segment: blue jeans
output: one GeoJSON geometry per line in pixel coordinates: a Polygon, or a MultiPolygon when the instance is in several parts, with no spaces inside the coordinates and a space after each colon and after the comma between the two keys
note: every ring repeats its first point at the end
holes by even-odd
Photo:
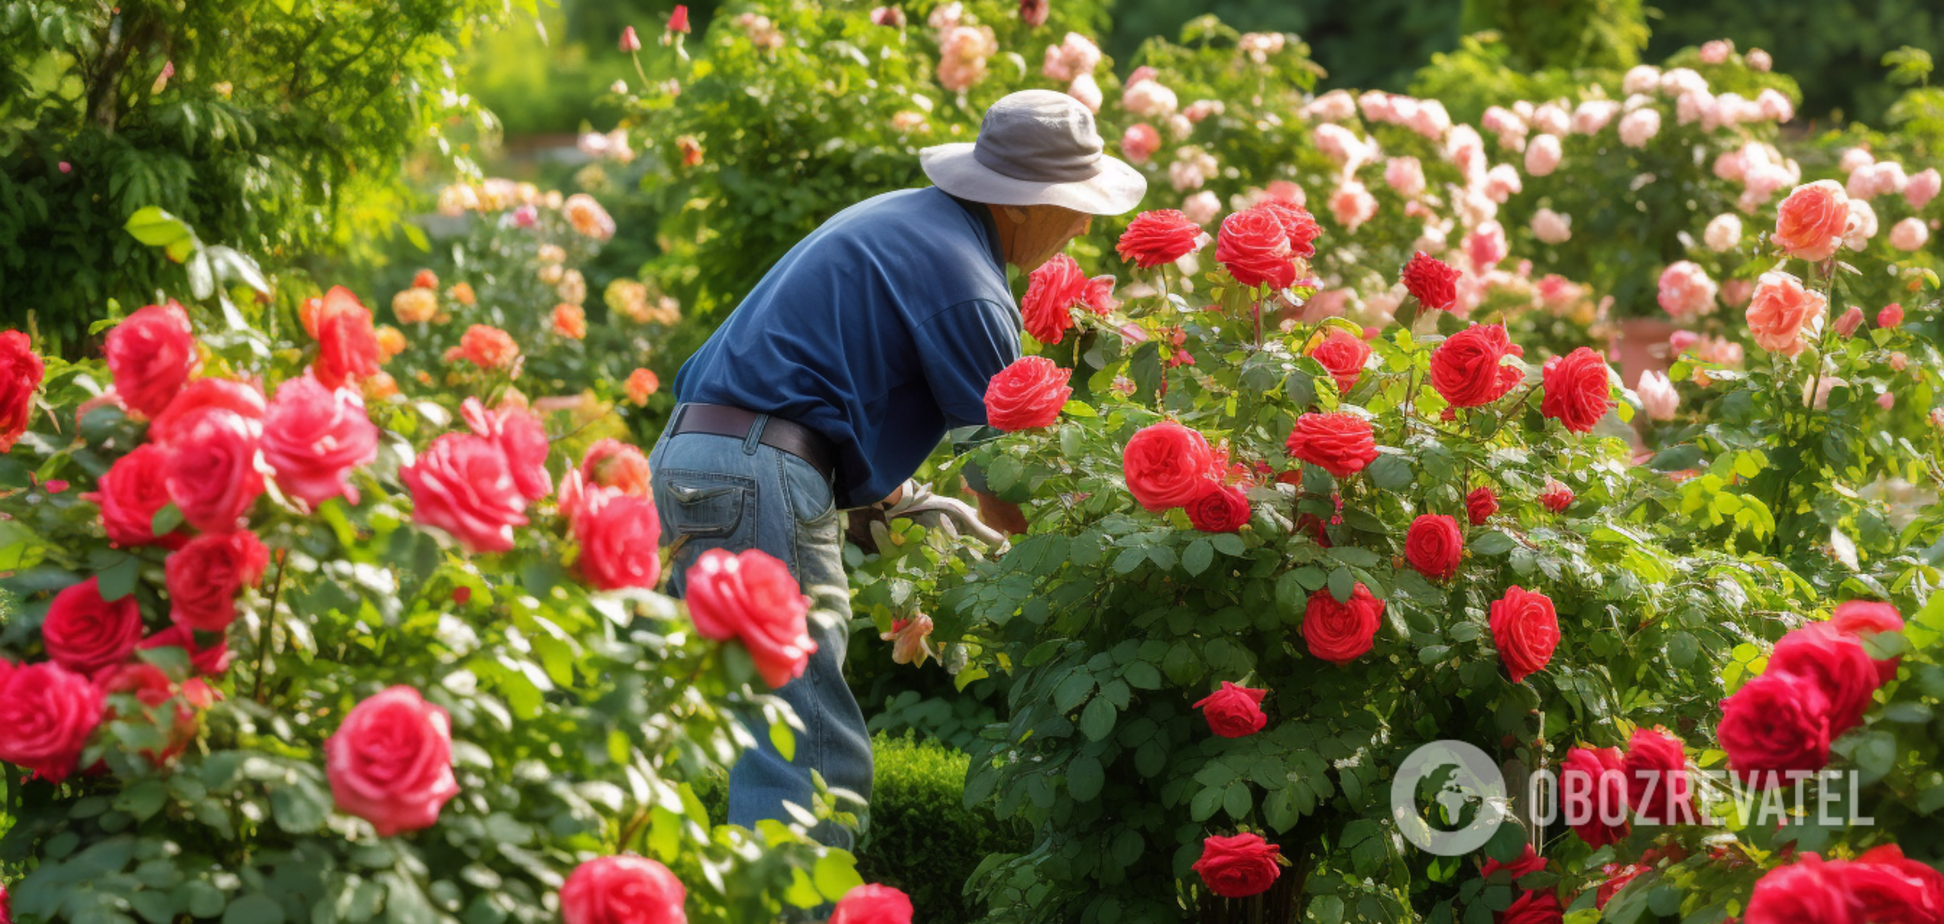
{"type": "MultiPolygon", "coordinates": [[[[803,675],[776,691],[806,727],[796,735],[794,761],[785,760],[770,742],[767,725],[760,714],[743,717],[761,747],[745,753],[730,774],[728,822],[750,828],[760,819],[792,820],[782,807],[786,801],[808,809],[814,792],[810,771],[819,771],[830,789],[848,791],[868,804],[873,770],[869,735],[862,712],[843,676],[851,608],[842,558],[842,525],[831,485],[809,462],[758,442],[767,417],[759,419],[746,439],[695,433],[661,436],[649,458],[663,545],[688,537],[671,565],[670,594],[681,597],[687,568],[706,550],[720,548],[736,553],[756,548],[782,561],[814,601],[808,630],[817,647],[803,675]]],[[[850,829],[827,822],[810,832],[822,844],[851,850],[854,836],[850,829]]],[[[862,814],[866,806],[845,806],[862,814]]]]}

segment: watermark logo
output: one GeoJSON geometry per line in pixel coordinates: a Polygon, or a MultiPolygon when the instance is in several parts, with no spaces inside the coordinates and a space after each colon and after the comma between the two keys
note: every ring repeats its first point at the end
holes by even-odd
{"type": "Polygon", "coordinates": [[[1509,815],[1505,778],[1495,762],[1481,749],[1465,741],[1441,740],[1422,745],[1406,757],[1393,779],[1391,788],[1392,814],[1399,831],[1411,843],[1422,850],[1444,857],[1470,854],[1485,845],[1509,815]],[[1431,804],[1421,805],[1418,796],[1428,791],[1431,804]]]}

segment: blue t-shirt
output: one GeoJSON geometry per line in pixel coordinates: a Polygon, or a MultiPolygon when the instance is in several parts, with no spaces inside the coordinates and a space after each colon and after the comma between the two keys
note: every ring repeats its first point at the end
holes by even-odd
{"type": "Polygon", "coordinates": [[[915,471],[951,427],[986,424],[983,394],[990,378],[1020,356],[1021,317],[1008,285],[996,227],[986,207],[957,199],[934,187],[886,193],[844,209],[796,245],[770,270],[716,332],[679,370],[674,387],[678,401],[728,405],[791,420],[829,437],[841,456],[837,501],[844,508],[880,501],[915,471]]]}

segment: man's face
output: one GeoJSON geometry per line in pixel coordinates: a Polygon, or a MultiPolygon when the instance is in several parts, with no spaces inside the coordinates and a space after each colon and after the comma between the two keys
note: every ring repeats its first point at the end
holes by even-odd
{"type": "Polygon", "coordinates": [[[1065,249],[1073,239],[1085,233],[1089,229],[1092,215],[1057,206],[1041,205],[1021,208],[1026,217],[1017,238],[1020,244],[1015,263],[1023,272],[1031,272],[1065,249]]]}

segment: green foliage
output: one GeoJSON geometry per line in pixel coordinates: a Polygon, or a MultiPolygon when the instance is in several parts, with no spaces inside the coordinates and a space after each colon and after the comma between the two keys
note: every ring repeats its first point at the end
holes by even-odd
{"type": "Polygon", "coordinates": [[[1469,32],[1496,30],[1508,48],[1513,66],[1522,72],[1550,68],[1587,68],[1624,69],[1638,62],[1641,51],[1650,36],[1641,0],[1569,0],[1565,2],[1535,3],[1512,0],[1464,0],[1464,29],[1469,32]]]}
{"type": "Polygon", "coordinates": [[[971,874],[987,855],[1023,851],[1028,845],[1025,827],[1015,820],[997,820],[990,803],[965,804],[965,783],[969,758],[937,742],[881,735],[874,737],[875,772],[869,833],[860,847],[858,870],[868,880],[898,887],[911,896],[916,912],[913,920],[943,924],[969,924],[980,917],[980,909],[961,892],[971,874]]]}
{"type": "Polygon", "coordinates": [[[1209,14],[1243,31],[1296,33],[1315,50],[1316,61],[1327,74],[1323,86],[1401,90],[1409,83],[1413,71],[1433,54],[1451,47],[1459,35],[1461,4],[1415,0],[1385,0],[1352,4],[1313,0],[1218,0],[1195,4],[1153,0],[1118,0],[1113,7],[1113,28],[1103,37],[1103,47],[1117,58],[1129,56],[1149,38],[1175,36],[1192,19],[1209,14]]]}

